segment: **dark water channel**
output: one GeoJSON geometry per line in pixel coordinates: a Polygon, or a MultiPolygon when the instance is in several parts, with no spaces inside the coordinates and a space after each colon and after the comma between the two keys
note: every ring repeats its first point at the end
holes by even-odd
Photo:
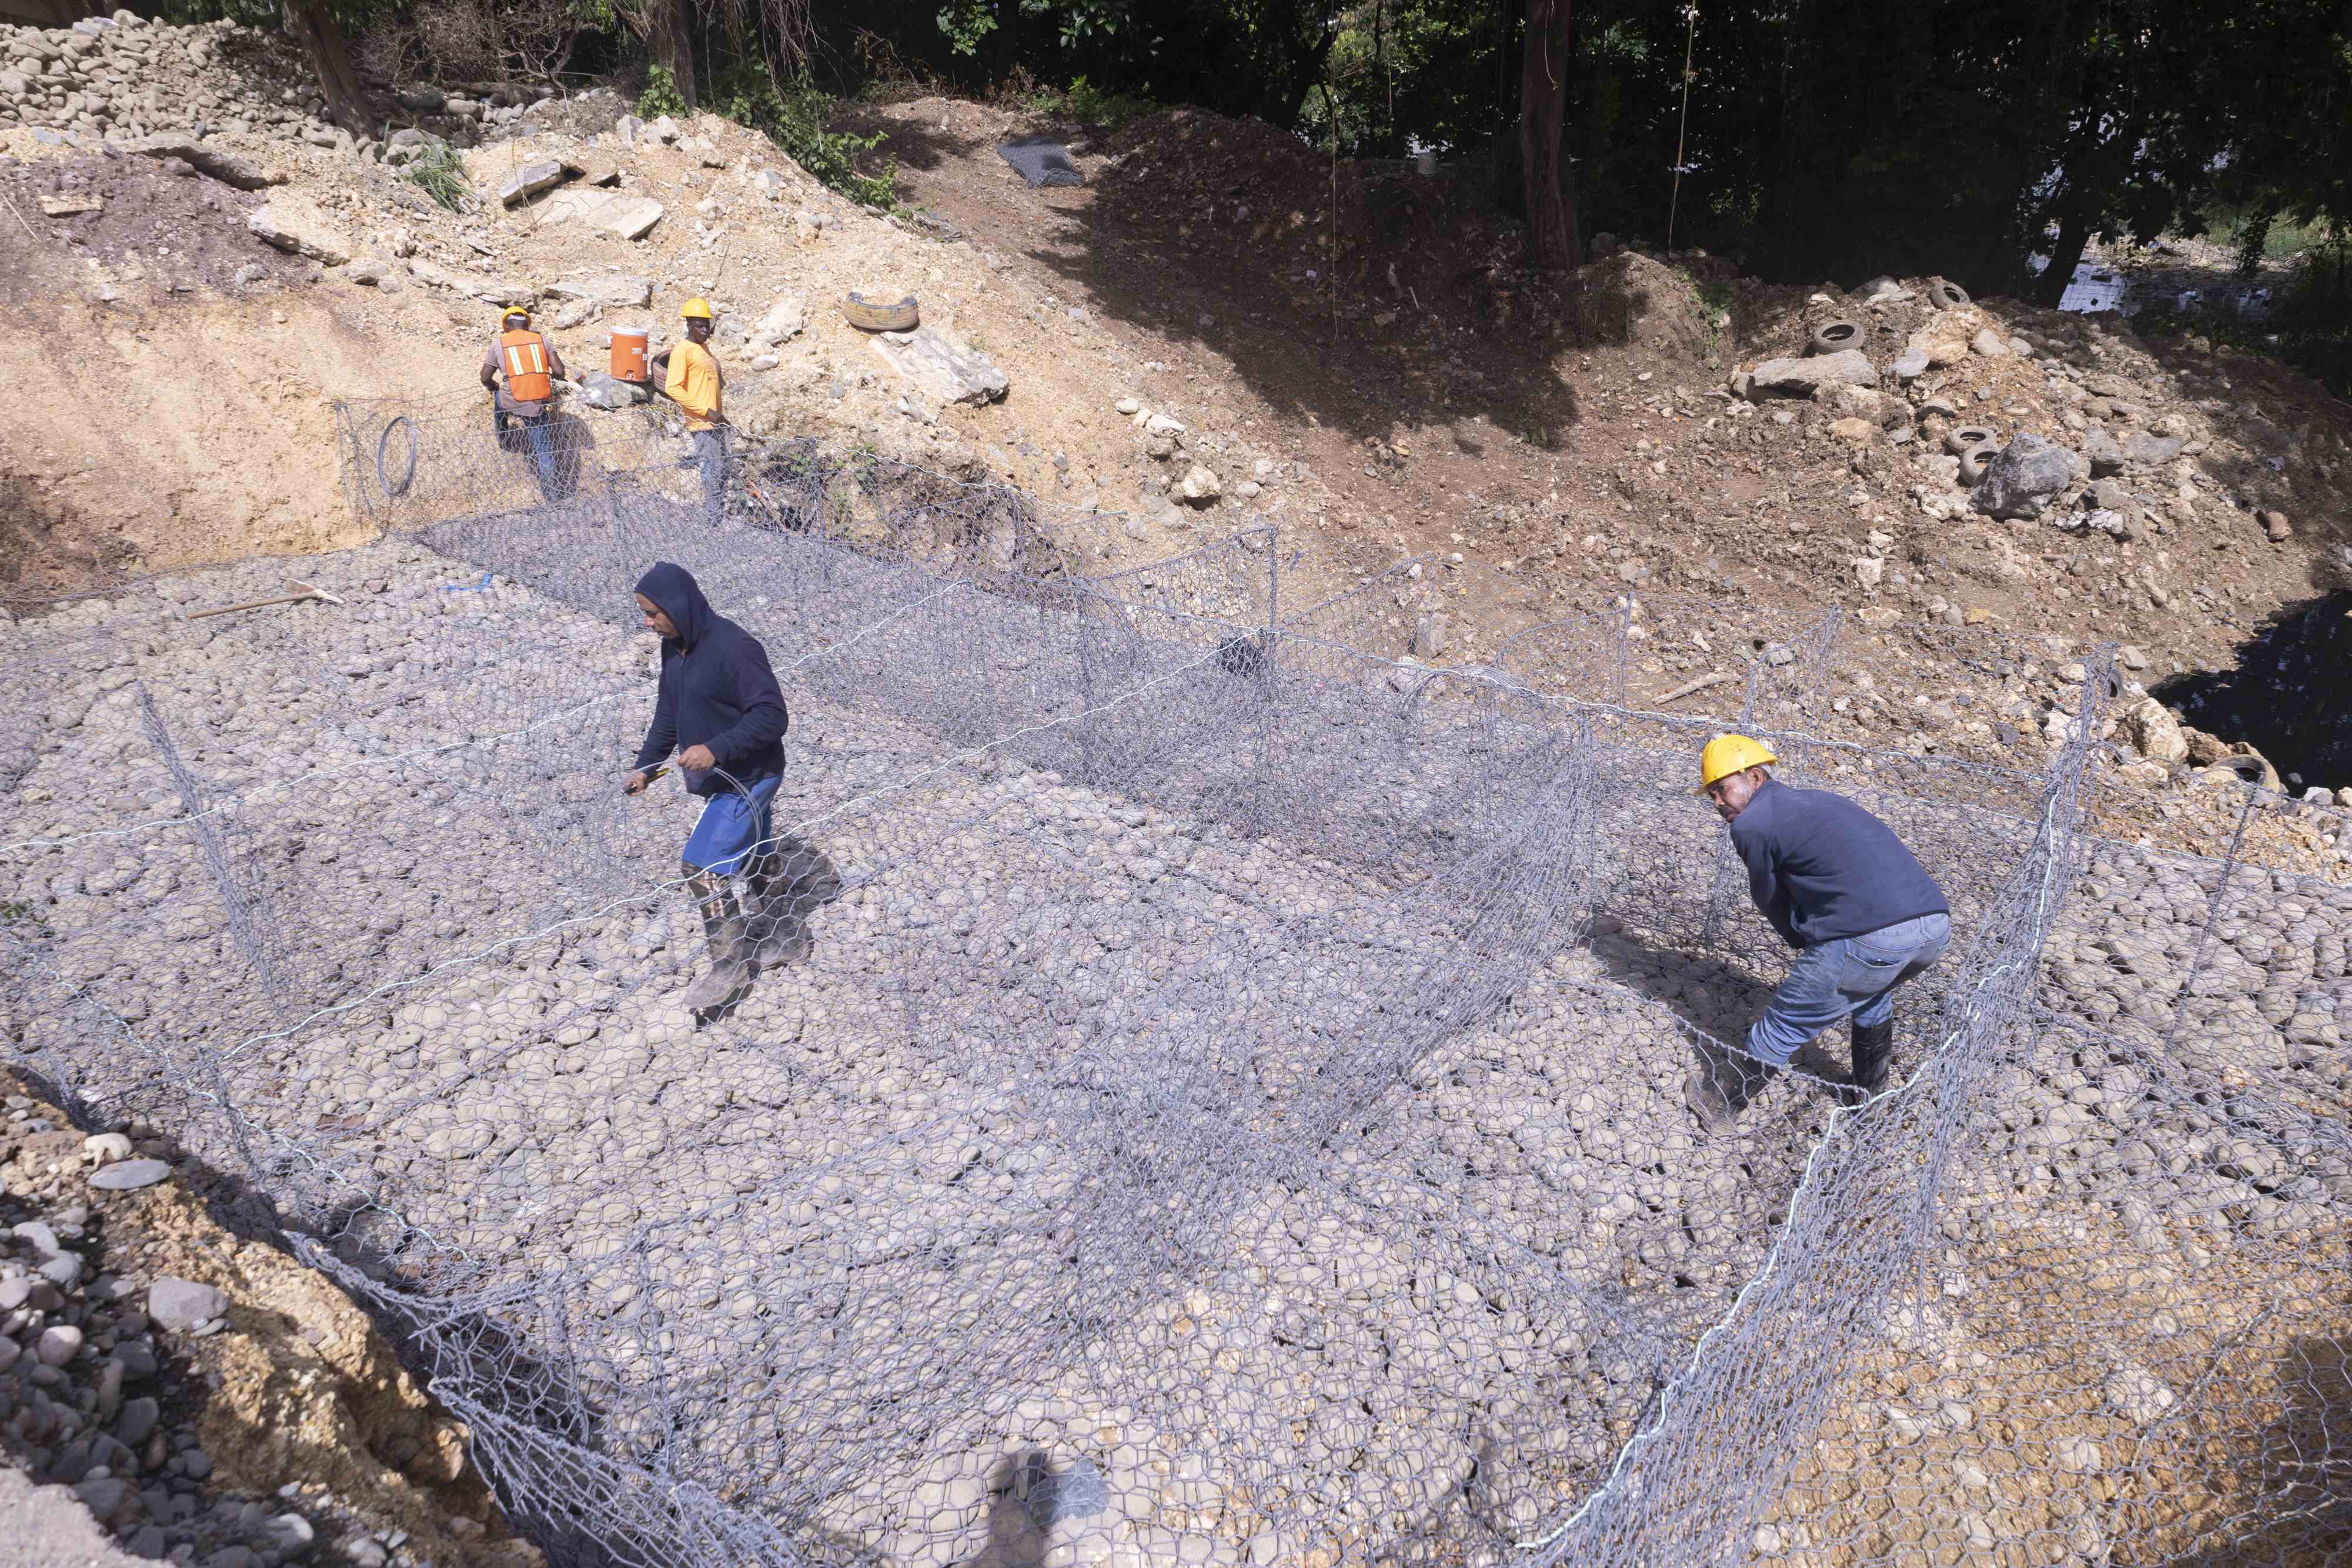
{"type": "Polygon", "coordinates": [[[2238,662],[2230,668],[2182,675],[2158,685],[2152,694],[2179,711],[2188,721],[2224,740],[2249,744],[2263,753],[2296,791],[2316,785],[2341,791],[2352,786],[2352,590],[2342,590],[2288,607],[2239,647],[2238,662]]]}

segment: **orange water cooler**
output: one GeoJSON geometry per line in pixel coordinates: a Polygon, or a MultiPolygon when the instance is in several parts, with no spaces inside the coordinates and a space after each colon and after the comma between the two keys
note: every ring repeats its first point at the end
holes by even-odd
{"type": "Polygon", "coordinates": [[[647,364],[648,329],[641,328],[614,328],[611,332],[609,374],[616,380],[634,384],[644,384],[648,379],[647,364]]]}

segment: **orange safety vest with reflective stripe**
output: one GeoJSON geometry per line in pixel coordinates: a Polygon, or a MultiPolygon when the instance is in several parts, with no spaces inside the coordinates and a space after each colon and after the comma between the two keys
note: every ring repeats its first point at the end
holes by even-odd
{"type": "Polygon", "coordinates": [[[544,402],[553,395],[552,381],[548,367],[545,342],[541,335],[529,329],[502,332],[499,339],[501,361],[506,373],[508,395],[513,402],[525,403],[544,402]]]}

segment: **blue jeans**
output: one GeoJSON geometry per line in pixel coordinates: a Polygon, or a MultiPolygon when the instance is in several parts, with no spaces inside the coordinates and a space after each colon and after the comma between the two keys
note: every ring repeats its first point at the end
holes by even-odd
{"type": "Polygon", "coordinates": [[[696,465],[699,470],[706,520],[715,529],[723,521],[726,476],[729,458],[729,431],[725,426],[710,430],[694,432],[692,435],[696,465]]]}
{"type": "Polygon", "coordinates": [[[761,851],[773,837],[771,804],[782,780],[771,776],[749,784],[750,801],[730,789],[706,799],[703,810],[681,853],[685,865],[723,877],[739,872],[748,858],[761,851]]]}
{"type": "Polygon", "coordinates": [[[558,498],[561,477],[552,434],[551,413],[544,411],[535,415],[507,409],[501,405],[495,408],[494,425],[500,434],[500,446],[512,450],[504,434],[509,426],[520,426],[531,455],[536,480],[544,498],[551,501],[558,498]]]}
{"type": "Polygon", "coordinates": [[[556,455],[549,415],[543,414],[521,420],[530,447],[542,494],[551,500],[554,499],[560,487],[556,455]]]}
{"type": "Polygon", "coordinates": [[[1894,988],[1934,965],[1950,938],[1949,916],[1940,913],[1913,918],[1862,936],[1829,940],[1803,949],[1748,1033],[1748,1054],[1777,1067],[1787,1067],[1801,1048],[1850,1013],[1857,1028],[1886,1022],[1892,1017],[1894,988]]]}

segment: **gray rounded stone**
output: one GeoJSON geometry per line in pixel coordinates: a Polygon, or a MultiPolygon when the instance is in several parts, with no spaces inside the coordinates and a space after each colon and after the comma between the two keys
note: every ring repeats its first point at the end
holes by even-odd
{"type": "Polygon", "coordinates": [[[178,1278],[167,1277],[157,1280],[149,1291],[148,1314],[155,1322],[168,1330],[184,1331],[226,1312],[227,1297],[215,1287],[178,1278]]]}
{"type": "Polygon", "coordinates": [[[89,1177],[90,1186],[103,1190],[122,1191],[140,1189],[162,1182],[172,1175],[172,1167],[164,1161],[150,1158],[142,1158],[119,1162],[100,1168],[89,1177]]]}

